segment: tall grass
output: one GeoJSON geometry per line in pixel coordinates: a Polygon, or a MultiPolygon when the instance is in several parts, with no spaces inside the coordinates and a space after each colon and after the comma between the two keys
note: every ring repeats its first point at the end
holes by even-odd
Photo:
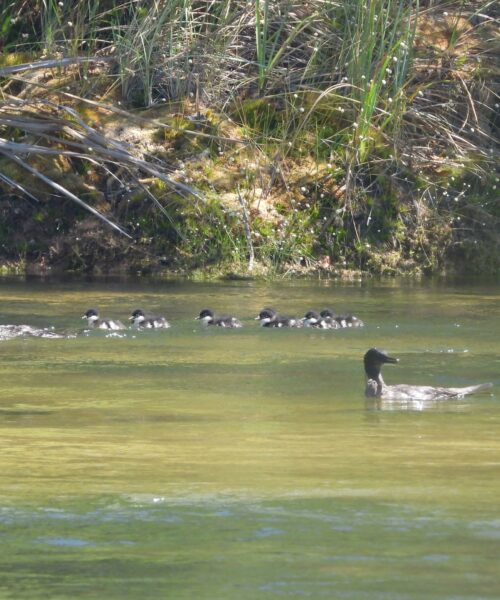
{"type": "Polygon", "coordinates": [[[418,15],[418,1],[414,3],[372,0],[366,10],[366,3],[360,2],[354,7],[346,5],[346,21],[350,44],[344,44],[342,55],[347,65],[347,76],[351,84],[351,98],[355,107],[355,125],[352,140],[355,147],[355,161],[361,164],[366,160],[372,141],[370,131],[374,126],[381,132],[386,131],[391,125],[395,128],[405,109],[405,85],[409,68],[411,67],[413,43],[418,15]],[[354,20],[349,13],[348,8],[356,8],[354,20]]]}
{"type": "Polygon", "coordinates": [[[171,57],[183,46],[183,41],[178,38],[178,32],[186,33],[189,29],[189,12],[183,0],[164,2],[160,0],[155,0],[147,5],[142,4],[131,4],[129,14],[126,21],[122,18],[113,25],[113,39],[119,64],[122,96],[136,105],[152,106],[158,97],[154,98],[155,85],[157,81],[157,72],[162,62],[160,56],[160,51],[168,49],[171,57]],[[174,31],[180,18],[184,19],[184,27],[174,31]]]}
{"type": "MultiPolygon", "coordinates": [[[[466,3],[452,0],[430,4],[416,0],[312,0],[306,3],[298,0],[224,0],[202,3],[191,0],[76,0],[71,3],[52,0],[13,0],[0,8],[0,26],[10,63],[28,49],[36,68],[36,58],[62,60],[72,56],[76,61],[91,60],[100,56],[113,59],[114,65],[100,71],[102,96],[122,102],[134,109],[172,103],[172,110],[208,120],[215,113],[220,125],[231,123],[246,150],[232,156],[257,157],[260,165],[267,165],[270,176],[261,187],[264,201],[276,185],[292,198],[294,182],[287,177],[283,164],[313,158],[322,174],[314,184],[316,190],[331,188],[334,180],[339,191],[332,195],[327,223],[336,223],[338,239],[359,248],[367,234],[374,236],[381,194],[391,195],[402,178],[411,179],[416,205],[430,204],[422,190],[435,190],[434,200],[447,189],[443,174],[454,174],[455,180],[486,180],[494,168],[498,126],[494,115],[499,91],[491,83],[498,74],[494,46],[496,40],[492,2],[478,0],[466,3]],[[449,40],[444,48],[440,38],[449,40]]],[[[3,94],[9,93],[13,86],[24,86],[25,98],[49,93],[24,71],[0,69],[3,94]]],[[[195,130],[186,131],[186,136],[207,135],[213,147],[227,147],[227,141],[218,140],[216,128],[208,134],[195,130]]],[[[392,243],[397,243],[402,217],[392,224],[392,243]]],[[[83,85],[73,93],[83,97],[89,88],[83,85]]],[[[411,213],[415,223],[425,211],[416,210],[411,213]]],[[[68,82],[61,76],[61,92],[68,82]]],[[[331,252],[339,252],[338,244],[331,246],[331,252]]],[[[57,86],[51,86],[50,94],[57,94],[57,86]]]]}

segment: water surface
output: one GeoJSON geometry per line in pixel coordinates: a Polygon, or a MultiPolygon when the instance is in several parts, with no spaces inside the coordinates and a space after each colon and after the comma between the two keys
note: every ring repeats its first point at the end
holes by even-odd
{"type": "Polygon", "coordinates": [[[429,405],[382,406],[364,401],[362,355],[372,345],[383,347],[402,361],[384,370],[386,381],[456,386],[491,381],[500,384],[498,285],[490,283],[394,282],[335,283],[318,281],[202,283],[106,280],[98,281],[20,281],[0,280],[0,323],[50,327],[68,337],[60,339],[19,338],[0,342],[0,543],[0,597],[11,598],[330,598],[472,599],[498,598],[500,535],[500,405],[497,386],[490,393],[429,405]],[[364,329],[335,331],[266,330],[253,319],[266,304],[292,315],[328,306],[353,312],[367,322],[364,329]],[[173,322],[170,330],[83,333],[82,313],[96,305],[103,315],[124,320],[137,306],[164,314],[173,322]],[[245,324],[241,330],[205,329],[193,318],[206,306],[237,315],[245,324]]]}

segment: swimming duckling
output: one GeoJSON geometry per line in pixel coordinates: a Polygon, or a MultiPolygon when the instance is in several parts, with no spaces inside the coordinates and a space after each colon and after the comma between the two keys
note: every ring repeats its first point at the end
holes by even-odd
{"type": "Polygon", "coordinates": [[[318,329],[328,329],[335,328],[339,327],[335,320],[333,322],[336,326],[332,327],[332,322],[331,322],[321,317],[316,311],[310,310],[305,315],[302,319],[302,322],[305,327],[317,328],[318,329]]]}
{"type": "Polygon", "coordinates": [[[92,308],[86,311],[82,318],[87,320],[88,327],[93,329],[95,328],[99,329],[112,330],[124,330],[125,328],[124,324],[118,320],[108,320],[100,319],[99,315],[97,310],[92,308]]]}
{"type": "Polygon", "coordinates": [[[259,320],[262,327],[273,327],[284,328],[301,327],[303,322],[293,317],[280,316],[274,309],[270,307],[265,307],[254,320],[259,320]]]}
{"type": "Polygon", "coordinates": [[[345,328],[356,327],[364,327],[364,322],[356,316],[350,314],[342,315],[337,315],[330,309],[328,308],[321,311],[320,316],[324,319],[333,324],[335,321],[339,327],[345,328]]]}
{"type": "Polygon", "coordinates": [[[216,326],[226,328],[238,328],[242,327],[242,323],[235,317],[230,315],[218,315],[210,309],[203,309],[200,313],[195,319],[202,321],[203,324],[207,326],[216,326]]]}
{"type": "Polygon", "coordinates": [[[424,386],[418,386],[402,384],[394,385],[386,385],[381,375],[381,368],[384,363],[395,364],[399,362],[399,360],[388,355],[385,351],[375,348],[371,348],[364,354],[364,366],[367,379],[365,394],[368,397],[380,398],[386,400],[421,400],[426,401],[458,398],[470,394],[491,388],[493,384],[489,383],[455,388],[424,386]]]}
{"type": "Polygon", "coordinates": [[[169,328],[170,326],[169,322],[165,318],[161,316],[157,316],[146,313],[141,309],[134,310],[129,318],[133,325],[139,328],[155,329],[158,328],[169,328]]]}

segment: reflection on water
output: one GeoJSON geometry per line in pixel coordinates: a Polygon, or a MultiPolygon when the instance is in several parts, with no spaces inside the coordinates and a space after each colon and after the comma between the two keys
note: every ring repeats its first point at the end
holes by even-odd
{"type": "Polygon", "coordinates": [[[0,342],[0,532],[4,551],[0,559],[0,596],[35,598],[145,597],[245,599],[297,596],[336,598],[496,598],[500,583],[497,566],[500,516],[498,509],[500,452],[498,387],[477,396],[431,403],[365,401],[362,356],[370,346],[382,347],[402,360],[389,374],[392,383],[462,386],[498,380],[498,286],[384,282],[342,285],[328,282],[232,282],[207,284],[151,281],[63,282],[0,282],[0,324],[50,328],[69,337],[60,340],[22,336],[0,342]],[[366,328],[351,330],[271,330],[260,328],[253,318],[267,304],[283,313],[301,315],[330,305],[340,312],[351,311],[365,321],[366,328]],[[138,306],[167,317],[173,327],[160,331],[84,332],[80,317],[89,306],[98,306],[105,315],[123,320],[138,306]],[[193,319],[205,305],[238,316],[245,326],[239,330],[205,328],[193,319]]]}
{"type": "Polygon", "coordinates": [[[471,406],[469,401],[465,402],[460,399],[434,400],[398,399],[389,400],[380,398],[369,398],[364,401],[367,410],[390,411],[418,411],[462,412],[471,410],[471,406]]]}

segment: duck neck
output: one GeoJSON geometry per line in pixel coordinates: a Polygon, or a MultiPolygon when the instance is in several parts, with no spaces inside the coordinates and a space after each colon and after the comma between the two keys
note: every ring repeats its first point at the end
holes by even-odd
{"type": "Polygon", "coordinates": [[[376,378],[372,378],[368,377],[365,392],[366,397],[381,397],[383,393],[384,387],[384,383],[381,377],[376,378]]]}
{"type": "Polygon", "coordinates": [[[383,389],[385,385],[385,383],[380,372],[379,372],[378,376],[375,381],[376,381],[377,385],[377,396],[381,396],[382,394],[383,389]]]}
{"type": "Polygon", "coordinates": [[[382,377],[381,372],[380,365],[371,363],[366,364],[365,362],[365,371],[367,378],[368,382],[367,386],[367,390],[369,390],[369,395],[376,397],[381,397],[385,383],[382,377]]]}

